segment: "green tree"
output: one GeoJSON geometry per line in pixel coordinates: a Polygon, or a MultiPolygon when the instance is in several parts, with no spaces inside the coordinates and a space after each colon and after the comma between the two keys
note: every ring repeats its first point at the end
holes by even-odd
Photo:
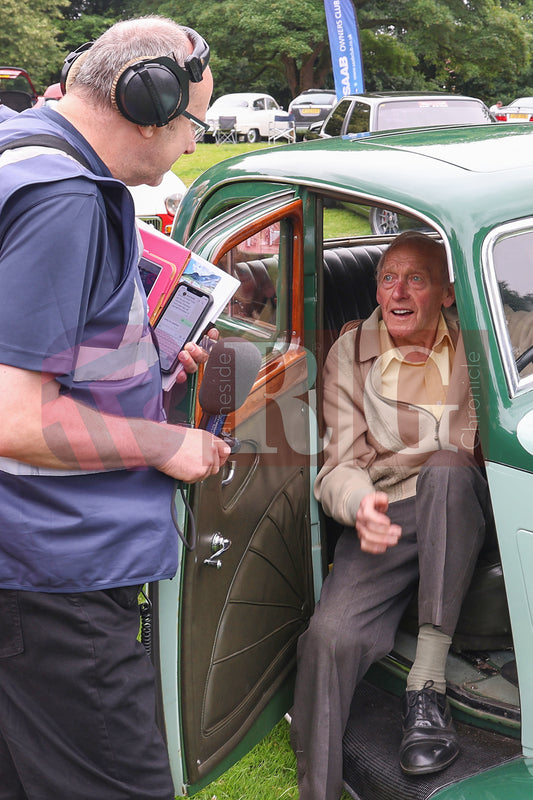
{"type": "Polygon", "coordinates": [[[60,8],[65,5],[59,0],[4,0],[0,7],[0,50],[3,66],[15,66],[27,69],[38,92],[45,89],[49,82],[50,65],[58,62],[61,51],[58,41],[58,26],[61,20],[60,8]]]}
{"type": "Polygon", "coordinates": [[[511,92],[518,86],[519,76],[529,67],[531,50],[531,14],[525,12],[530,3],[504,3],[493,0],[395,0],[386,3],[372,0],[355,0],[364,45],[363,50],[366,83],[371,88],[405,89],[409,88],[432,87],[489,97],[495,95],[495,88],[505,82],[511,92]]]}
{"type": "MultiPolygon", "coordinates": [[[[334,85],[323,0],[195,0],[74,0],[60,12],[59,0],[20,0],[15,8],[14,0],[6,0],[0,12],[2,59],[27,67],[39,85],[56,80],[65,53],[98,35],[117,19],[153,13],[162,14],[199,29],[211,44],[216,96],[233,91],[269,90],[284,105],[302,89],[334,85]]],[[[480,96],[491,102],[496,99],[507,101],[520,94],[533,94],[533,73],[531,57],[533,46],[533,0],[353,0],[359,21],[366,90],[398,90],[443,89],[480,96]]]]}
{"type": "MultiPolygon", "coordinates": [[[[488,99],[500,95],[504,85],[512,96],[529,78],[533,17],[531,0],[526,2],[489,0],[353,0],[359,21],[366,90],[443,89],[480,95],[488,99]]],[[[263,89],[285,102],[304,88],[333,86],[333,79],[323,0],[246,0],[172,0],[125,0],[130,13],[161,13],[199,29],[211,43],[216,95],[233,91],[263,89]]]]}
{"type": "Polygon", "coordinates": [[[99,36],[116,21],[119,17],[105,16],[97,14],[85,14],[85,13],[73,18],[68,18],[63,21],[59,35],[59,39],[62,49],[62,57],[86,42],[95,40],[99,36]]]}
{"type": "Polygon", "coordinates": [[[197,28],[206,36],[212,49],[212,64],[217,95],[240,90],[267,90],[276,95],[277,99],[286,102],[303,89],[323,85],[329,79],[329,86],[333,85],[323,0],[271,0],[267,3],[262,0],[226,0],[222,3],[211,0],[178,0],[164,3],[152,9],[197,28]]]}

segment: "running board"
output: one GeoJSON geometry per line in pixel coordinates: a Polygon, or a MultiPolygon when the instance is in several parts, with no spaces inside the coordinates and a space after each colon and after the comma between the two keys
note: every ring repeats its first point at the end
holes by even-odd
{"type": "Polygon", "coordinates": [[[399,698],[364,681],[356,689],[343,744],[345,790],[355,800],[427,800],[439,789],[522,755],[520,743],[517,739],[455,721],[461,749],[460,757],[447,769],[437,774],[414,777],[405,776],[399,767],[398,755],[402,732],[399,698]]]}

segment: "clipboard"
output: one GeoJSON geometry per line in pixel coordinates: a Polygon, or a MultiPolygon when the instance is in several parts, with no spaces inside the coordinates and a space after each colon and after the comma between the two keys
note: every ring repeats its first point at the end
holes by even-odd
{"type": "MultiPolygon", "coordinates": [[[[152,326],[156,324],[171,298],[175,289],[181,280],[197,287],[198,290],[209,293],[211,301],[204,313],[191,341],[198,341],[208,326],[214,323],[240,285],[239,279],[231,275],[139,219],[138,226],[143,248],[139,265],[142,280],[147,296],[149,322],[152,326]]],[[[177,375],[182,368],[179,364],[173,373],[163,375],[163,390],[167,391],[174,385],[177,375]]]]}
{"type": "Polygon", "coordinates": [[[141,279],[147,297],[149,324],[154,325],[179,281],[191,256],[191,251],[158,231],[152,226],[139,220],[138,225],[143,247],[139,265],[141,279]]]}

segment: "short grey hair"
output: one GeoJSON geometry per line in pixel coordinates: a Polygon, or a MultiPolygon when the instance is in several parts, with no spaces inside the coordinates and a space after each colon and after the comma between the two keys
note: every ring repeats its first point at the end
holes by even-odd
{"type": "Polygon", "coordinates": [[[396,249],[405,245],[409,245],[420,251],[427,250],[434,252],[435,263],[440,264],[442,275],[443,285],[449,284],[449,275],[446,252],[445,248],[443,243],[417,230],[407,230],[396,236],[381,256],[376,267],[376,276],[378,279],[389,255],[396,249]]]}
{"type": "Polygon", "coordinates": [[[79,66],[75,61],[67,78],[67,90],[74,89],[98,106],[112,107],[111,95],[115,82],[125,66],[137,60],[173,55],[181,67],[190,52],[188,36],[181,26],[172,20],[161,16],[151,15],[134,19],[117,22],[101,35],[87,52],[79,57],[79,66]]]}

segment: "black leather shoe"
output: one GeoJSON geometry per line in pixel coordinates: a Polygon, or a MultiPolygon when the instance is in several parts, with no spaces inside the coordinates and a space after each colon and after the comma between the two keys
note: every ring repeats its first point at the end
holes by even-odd
{"type": "Polygon", "coordinates": [[[460,750],[452,720],[449,705],[445,694],[439,693],[432,689],[433,681],[428,681],[421,691],[407,691],[402,701],[402,716],[403,736],[400,747],[399,759],[402,771],[410,776],[437,772],[447,767],[457,758],[460,750]]]}

